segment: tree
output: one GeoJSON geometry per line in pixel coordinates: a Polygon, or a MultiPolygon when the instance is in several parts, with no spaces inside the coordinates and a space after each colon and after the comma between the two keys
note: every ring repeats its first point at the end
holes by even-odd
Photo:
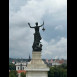
{"type": "Polygon", "coordinates": [[[9,77],[18,77],[17,71],[12,70],[12,71],[9,72],[9,77]]]}
{"type": "Polygon", "coordinates": [[[67,77],[67,65],[60,65],[62,66],[58,66],[50,67],[50,71],[48,73],[48,77],[67,77]]]}
{"type": "Polygon", "coordinates": [[[61,67],[65,69],[67,69],[67,64],[62,64],[61,67]]]}
{"type": "Polygon", "coordinates": [[[54,67],[50,67],[50,71],[48,73],[48,77],[54,77],[54,67]]]}
{"type": "Polygon", "coordinates": [[[10,63],[9,66],[9,70],[16,70],[16,68],[15,64],[10,63]]]}
{"type": "Polygon", "coordinates": [[[23,71],[21,74],[21,77],[26,77],[26,75],[23,71]]]}

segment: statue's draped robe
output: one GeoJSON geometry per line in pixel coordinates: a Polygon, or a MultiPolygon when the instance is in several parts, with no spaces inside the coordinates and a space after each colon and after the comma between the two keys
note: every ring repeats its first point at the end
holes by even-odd
{"type": "Polygon", "coordinates": [[[36,26],[35,29],[34,38],[34,42],[32,47],[34,48],[32,49],[38,51],[41,50],[40,43],[41,37],[39,31],[39,26],[36,26]]]}

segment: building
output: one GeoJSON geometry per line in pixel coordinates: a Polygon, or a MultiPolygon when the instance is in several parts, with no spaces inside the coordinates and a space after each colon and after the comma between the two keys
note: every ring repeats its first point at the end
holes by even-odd
{"type": "Polygon", "coordinates": [[[18,74],[18,77],[21,77],[21,73],[24,72],[26,75],[26,72],[27,62],[23,61],[25,62],[20,61],[22,62],[16,62],[15,66],[16,64],[16,70],[18,74]]]}
{"type": "Polygon", "coordinates": [[[64,62],[63,58],[62,60],[59,61],[60,64],[63,64],[64,62]]]}
{"type": "Polygon", "coordinates": [[[15,61],[13,59],[12,64],[15,64],[15,61]]]}
{"type": "Polygon", "coordinates": [[[45,59],[47,60],[43,60],[45,64],[47,64],[49,66],[55,66],[56,64],[56,66],[64,64],[67,64],[67,60],[61,59],[62,60],[56,59],[49,59],[51,60],[45,59]]]}
{"type": "Polygon", "coordinates": [[[59,63],[54,61],[52,64],[52,66],[57,66],[62,64],[59,63]]]}
{"type": "Polygon", "coordinates": [[[21,62],[23,61],[19,62],[16,62],[15,66],[16,64],[16,70],[26,70],[27,64],[27,62],[21,62]]]}

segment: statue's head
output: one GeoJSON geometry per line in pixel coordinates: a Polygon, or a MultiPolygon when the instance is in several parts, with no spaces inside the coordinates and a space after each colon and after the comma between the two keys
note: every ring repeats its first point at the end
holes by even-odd
{"type": "Polygon", "coordinates": [[[37,25],[35,26],[38,26],[38,22],[34,23],[37,25]]]}

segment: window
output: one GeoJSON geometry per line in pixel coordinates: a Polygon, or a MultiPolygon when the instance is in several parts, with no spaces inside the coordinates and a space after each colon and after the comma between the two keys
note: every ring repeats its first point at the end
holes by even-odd
{"type": "Polygon", "coordinates": [[[23,69],[24,71],[24,66],[23,69]]]}
{"type": "Polygon", "coordinates": [[[19,71],[19,66],[18,69],[19,71]]]}

